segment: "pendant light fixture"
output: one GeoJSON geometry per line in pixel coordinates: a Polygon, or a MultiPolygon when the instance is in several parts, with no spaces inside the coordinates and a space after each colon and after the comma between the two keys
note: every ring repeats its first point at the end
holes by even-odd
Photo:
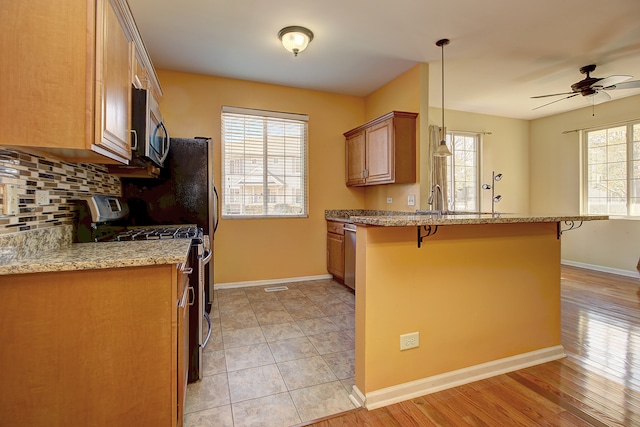
{"type": "Polygon", "coordinates": [[[436,42],[437,46],[441,47],[442,53],[441,66],[442,64],[442,119],[441,138],[442,138],[434,152],[434,156],[439,157],[444,157],[452,155],[446,144],[445,112],[445,107],[444,103],[445,99],[444,91],[445,87],[444,78],[445,78],[444,67],[444,46],[450,43],[450,39],[441,39],[436,42]]]}
{"type": "Polygon", "coordinates": [[[314,36],[312,31],[304,27],[298,26],[290,26],[284,28],[279,31],[278,36],[282,43],[285,49],[293,53],[297,57],[299,53],[303,51],[313,39],[314,36]]]}

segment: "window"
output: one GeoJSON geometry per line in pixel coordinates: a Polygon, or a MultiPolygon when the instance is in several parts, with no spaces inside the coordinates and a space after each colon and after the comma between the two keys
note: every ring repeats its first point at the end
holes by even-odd
{"type": "Polygon", "coordinates": [[[636,122],[607,128],[584,131],[584,148],[585,162],[584,185],[584,210],[589,214],[602,214],[620,216],[640,216],[640,123],[636,122]]]}
{"type": "Polygon", "coordinates": [[[456,132],[448,132],[446,136],[447,145],[453,155],[447,158],[447,187],[449,190],[449,202],[448,209],[455,211],[479,211],[479,134],[456,132]]]}
{"type": "Polygon", "coordinates": [[[307,128],[308,116],[304,115],[256,110],[224,106],[222,110],[222,178],[223,182],[222,197],[222,216],[226,218],[288,217],[307,217],[307,211],[307,128]]]}

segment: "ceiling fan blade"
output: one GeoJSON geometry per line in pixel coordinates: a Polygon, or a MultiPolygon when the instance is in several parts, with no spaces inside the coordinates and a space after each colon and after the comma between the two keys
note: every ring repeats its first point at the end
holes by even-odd
{"type": "Polygon", "coordinates": [[[579,93],[572,93],[571,95],[564,98],[559,99],[537,107],[536,107],[531,110],[535,110],[549,105],[560,101],[574,97],[580,95],[579,93]]]}
{"type": "Polygon", "coordinates": [[[554,96],[567,95],[571,95],[575,93],[576,92],[568,92],[564,93],[549,94],[545,95],[535,96],[529,97],[533,99],[536,98],[542,98],[554,96]]]}
{"type": "Polygon", "coordinates": [[[608,86],[603,88],[604,90],[621,89],[627,89],[640,88],[640,80],[635,80],[633,81],[627,81],[608,86]]]}
{"type": "Polygon", "coordinates": [[[599,80],[590,86],[593,88],[604,88],[616,85],[632,78],[634,76],[626,75],[613,75],[599,80]]]}

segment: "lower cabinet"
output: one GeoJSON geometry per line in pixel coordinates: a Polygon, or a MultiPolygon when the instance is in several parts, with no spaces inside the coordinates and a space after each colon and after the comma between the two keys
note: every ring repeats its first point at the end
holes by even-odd
{"type": "Polygon", "coordinates": [[[188,286],[185,281],[188,265],[164,265],[0,276],[0,299],[3,303],[0,313],[0,342],[4,343],[0,356],[1,379],[0,398],[0,417],[17,426],[181,426],[186,380],[185,347],[188,343],[188,286]]]}
{"type": "Polygon", "coordinates": [[[345,257],[344,234],[344,225],[342,222],[334,221],[327,221],[327,269],[337,281],[344,282],[345,272],[345,257]]]}
{"type": "Polygon", "coordinates": [[[178,364],[177,381],[178,390],[177,395],[177,412],[178,425],[182,425],[182,421],[184,417],[184,413],[188,378],[189,358],[189,312],[190,304],[189,299],[193,294],[193,289],[188,286],[188,275],[183,271],[183,280],[187,282],[183,286],[184,290],[178,303],[177,310],[177,334],[178,332],[177,341],[177,359],[178,364]]]}

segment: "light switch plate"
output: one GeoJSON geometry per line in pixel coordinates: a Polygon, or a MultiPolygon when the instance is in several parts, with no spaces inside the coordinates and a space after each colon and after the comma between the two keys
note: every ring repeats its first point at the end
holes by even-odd
{"type": "Polygon", "coordinates": [[[391,204],[393,201],[392,197],[388,197],[386,200],[387,204],[391,204]]]}
{"type": "Polygon", "coordinates": [[[18,187],[14,185],[10,184],[5,184],[4,189],[3,213],[6,215],[17,215],[19,212],[19,208],[18,187]]]}

